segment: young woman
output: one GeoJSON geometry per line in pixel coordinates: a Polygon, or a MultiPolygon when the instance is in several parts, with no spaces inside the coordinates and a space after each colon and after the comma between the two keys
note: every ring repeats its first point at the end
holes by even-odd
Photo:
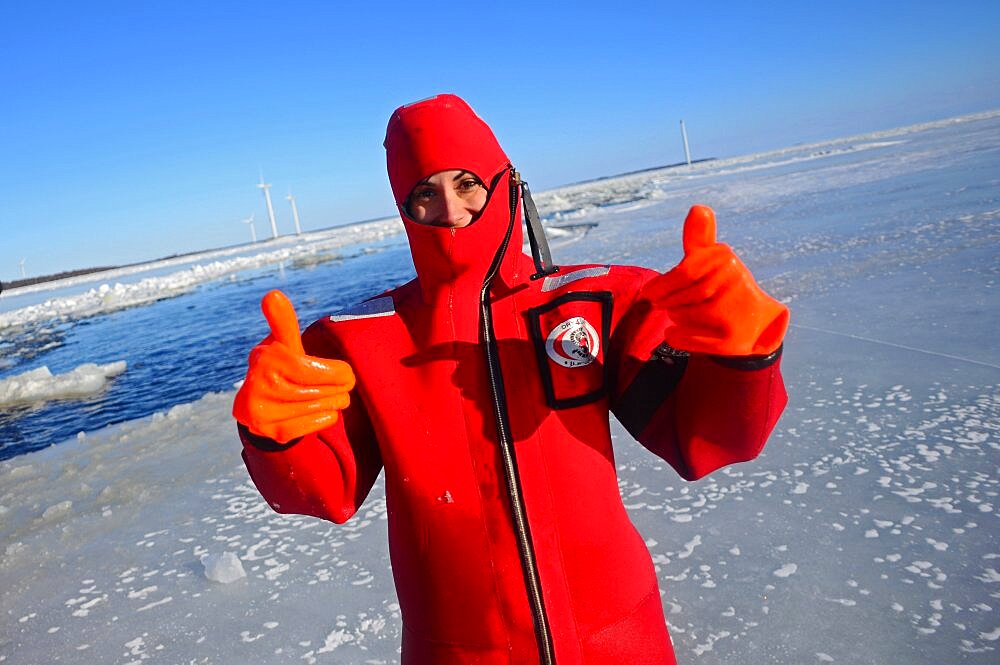
{"type": "Polygon", "coordinates": [[[409,241],[417,278],[406,284],[311,325],[301,337],[291,304],[276,291],[262,303],[273,333],[251,353],[248,375],[234,405],[250,476],[273,509],[344,522],[356,512],[384,467],[391,562],[403,618],[403,663],[674,663],[651,557],[621,504],[608,424],[612,412],[636,439],[690,480],[758,454],[787,401],[778,366],[788,309],[762,292],[731,249],[716,242],[711,209],[695,206],[684,223],[684,261],[664,275],[638,267],[595,265],[553,267],[530,198],[489,128],[464,101],[448,94],[398,108],[389,121],[385,142],[390,183],[409,241]],[[522,208],[526,213],[532,258],[522,253],[522,208]]]}

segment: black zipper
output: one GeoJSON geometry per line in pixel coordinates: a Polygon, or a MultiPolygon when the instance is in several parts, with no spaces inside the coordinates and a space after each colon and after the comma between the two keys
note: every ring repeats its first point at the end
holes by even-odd
{"type": "Polygon", "coordinates": [[[517,193],[513,168],[509,170],[510,178],[510,220],[506,234],[485,278],[480,294],[481,332],[484,344],[492,399],[497,425],[499,446],[504,469],[527,593],[533,616],[540,660],[543,665],[555,665],[553,642],[544,606],[536,559],[527,518],[510,427],[498,349],[493,326],[491,304],[489,296],[490,287],[497,274],[511,236],[516,218],[517,193]]]}

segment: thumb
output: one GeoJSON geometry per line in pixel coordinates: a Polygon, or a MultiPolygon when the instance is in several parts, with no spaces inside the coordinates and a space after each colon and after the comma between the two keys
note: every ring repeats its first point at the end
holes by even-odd
{"type": "Polygon", "coordinates": [[[284,293],[279,290],[272,290],[265,295],[261,303],[261,307],[270,327],[274,340],[283,344],[293,351],[305,355],[298,322],[294,308],[291,302],[284,293]]]}
{"type": "Polygon", "coordinates": [[[697,249],[709,247],[716,244],[716,225],[714,212],[710,207],[702,205],[694,205],[690,210],[685,220],[683,230],[683,245],[685,256],[689,255],[697,249]]]}

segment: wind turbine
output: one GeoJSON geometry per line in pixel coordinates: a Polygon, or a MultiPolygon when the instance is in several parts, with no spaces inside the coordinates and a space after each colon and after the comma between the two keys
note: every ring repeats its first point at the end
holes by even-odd
{"type": "Polygon", "coordinates": [[[683,119],[680,119],[680,126],[683,142],[685,154],[686,162],[689,167],[691,164],[691,159],[689,147],[687,134],[685,124],[683,119]]]}
{"type": "Polygon", "coordinates": [[[19,261],[19,266],[20,270],[21,278],[24,279],[26,278],[25,269],[25,264],[26,260],[27,259],[23,258],[19,261]]]}
{"type": "Polygon", "coordinates": [[[290,203],[293,215],[294,222],[296,231],[296,235],[301,235],[301,230],[298,212],[295,200],[290,191],[286,197],[286,198],[290,203]]]}
{"type": "Polygon", "coordinates": [[[263,182],[262,171],[260,177],[260,181],[257,187],[263,190],[269,217],[272,233],[272,238],[277,238],[278,236],[276,225],[274,212],[269,192],[271,185],[263,182]]]}
{"type": "Polygon", "coordinates": [[[254,214],[250,214],[252,215],[248,218],[242,221],[247,224],[248,224],[251,232],[252,242],[256,244],[257,240],[254,223],[254,214]]]}

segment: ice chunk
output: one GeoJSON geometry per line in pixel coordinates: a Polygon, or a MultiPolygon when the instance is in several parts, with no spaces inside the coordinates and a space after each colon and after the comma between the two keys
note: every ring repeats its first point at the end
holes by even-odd
{"type": "Polygon", "coordinates": [[[228,584],[242,578],[246,577],[246,573],[238,556],[231,552],[224,552],[220,554],[211,553],[201,556],[201,562],[205,568],[205,576],[210,580],[224,584],[228,584]]]}
{"type": "Polygon", "coordinates": [[[64,500],[64,501],[57,503],[46,508],[40,518],[44,521],[54,520],[61,518],[66,515],[71,511],[73,504],[72,500],[64,500]]]}
{"type": "Polygon", "coordinates": [[[773,570],[773,575],[778,577],[785,578],[789,577],[797,572],[797,564],[793,563],[786,563],[780,568],[774,571],[773,570]]]}
{"type": "Polygon", "coordinates": [[[127,366],[124,360],[101,365],[87,362],[66,373],[55,375],[45,366],[17,375],[0,380],[0,407],[60,399],[75,399],[92,395],[104,389],[110,379],[124,372],[127,366]]]}

